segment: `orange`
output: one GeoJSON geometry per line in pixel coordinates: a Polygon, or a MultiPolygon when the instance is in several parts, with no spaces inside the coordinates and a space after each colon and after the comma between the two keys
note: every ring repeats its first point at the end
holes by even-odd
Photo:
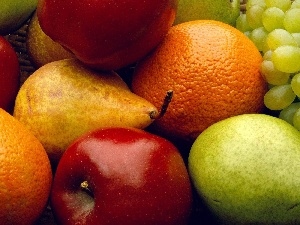
{"type": "Polygon", "coordinates": [[[0,203],[0,224],[3,225],[32,225],[41,216],[48,202],[52,179],[52,173],[49,159],[42,145],[22,124],[9,114],[2,109],[0,109],[0,203]]]}
{"type": "Polygon", "coordinates": [[[235,28],[222,22],[210,20],[198,20],[180,24],[172,27],[164,40],[158,48],[138,64],[132,78],[132,88],[133,92],[153,103],[156,107],[160,108],[167,91],[173,89],[173,97],[165,115],[153,122],[153,128],[160,134],[179,139],[193,140],[207,127],[218,121],[235,115],[247,113],[260,113],[264,107],[263,97],[267,90],[267,85],[260,72],[260,67],[262,60],[262,56],[253,43],[242,33],[235,28]]]}

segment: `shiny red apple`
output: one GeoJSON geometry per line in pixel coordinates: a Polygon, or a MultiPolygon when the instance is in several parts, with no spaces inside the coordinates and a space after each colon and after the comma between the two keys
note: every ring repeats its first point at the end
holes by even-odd
{"type": "Polygon", "coordinates": [[[77,0],[40,0],[38,3],[37,12],[40,24],[43,31],[54,40],[73,52],[78,59],[95,68],[104,70],[119,69],[135,62],[143,57],[158,45],[162,40],[174,21],[177,7],[177,0],[91,0],[87,1],[77,0]]]}
{"type": "Polygon", "coordinates": [[[0,108],[2,108],[11,114],[13,109],[15,99],[19,88],[20,72],[20,68],[18,58],[16,53],[11,44],[2,36],[0,36],[0,108]]]}
{"type": "Polygon", "coordinates": [[[70,225],[96,224],[101,225],[182,225],[187,223],[190,214],[192,197],[190,180],[183,160],[176,147],[172,143],[160,137],[144,131],[132,128],[106,128],[94,131],[80,137],[66,150],[59,163],[55,174],[51,196],[51,204],[53,213],[59,224],[70,225]]]}

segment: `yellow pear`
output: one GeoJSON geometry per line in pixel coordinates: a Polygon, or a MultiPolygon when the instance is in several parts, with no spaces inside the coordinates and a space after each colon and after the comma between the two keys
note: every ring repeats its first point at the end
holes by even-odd
{"type": "Polygon", "coordinates": [[[27,52],[29,56],[31,61],[37,68],[42,66],[50,62],[70,58],[74,58],[74,55],[61,46],[60,44],[54,41],[48,36],[44,33],[40,26],[36,11],[32,17],[28,26],[27,34],[26,43],[27,52]]]}
{"type": "Polygon", "coordinates": [[[147,127],[158,114],[157,109],[148,101],[132,93],[125,82],[114,72],[97,72],[84,67],[80,62],[75,59],[66,59],[49,63],[41,67],[32,74],[24,83],[21,87],[17,96],[13,115],[29,129],[42,143],[54,165],[58,162],[62,154],[72,141],[84,133],[100,127],[110,127],[114,126],[133,127],[142,129],[147,127]]]}

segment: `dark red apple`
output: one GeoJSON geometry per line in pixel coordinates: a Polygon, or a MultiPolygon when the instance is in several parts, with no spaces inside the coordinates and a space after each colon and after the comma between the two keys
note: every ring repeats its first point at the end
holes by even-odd
{"type": "Polygon", "coordinates": [[[20,67],[17,55],[11,44],[2,36],[0,36],[0,107],[7,111],[7,112],[12,113],[16,96],[19,88],[20,74],[20,67]]]}
{"type": "Polygon", "coordinates": [[[72,225],[94,224],[99,225],[182,225],[187,223],[190,214],[192,197],[190,180],[184,163],[180,154],[173,144],[162,138],[144,131],[132,128],[106,128],[91,132],[79,138],[66,150],[59,163],[55,174],[51,196],[51,204],[54,215],[59,224],[72,225]]]}
{"type": "Polygon", "coordinates": [[[119,69],[137,61],[148,53],[158,45],[162,40],[174,21],[177,7],[177,0],[91,0],[87,1],[79,0],[40,0],[38,3],[37,12],[41,28],[50,37],[74,53],[77,58],[89,65],[95,68],[104,70],[119,69]]]}

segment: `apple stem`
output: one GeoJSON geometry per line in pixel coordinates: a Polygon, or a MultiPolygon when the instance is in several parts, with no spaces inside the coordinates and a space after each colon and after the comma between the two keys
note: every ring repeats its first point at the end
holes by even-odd
{"type": "Polygon", "coordinates": [[[87,181],[83,181],[80,185],[81,189],[87,193],[91,196],[93,196],[92,192],[89,187],[89,185],[87,181]]]}
{"type": "Polygon", "coordinates": [[[165,97],[159,113],[159,114],[156,119],[158,119],[164,116],[172,99],[173,95],[173,90],[168,90],[165,97]]]}

